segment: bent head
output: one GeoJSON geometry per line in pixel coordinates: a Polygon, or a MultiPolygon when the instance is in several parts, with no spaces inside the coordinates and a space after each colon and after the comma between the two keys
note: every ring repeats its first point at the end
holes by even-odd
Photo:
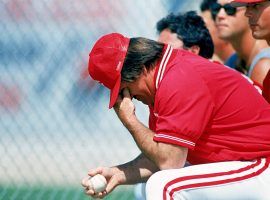
{"type": "Polygon", "coordinates": [[[162,52],[164,47],[164,44],[151,40],[144,38],[131,38],[125,61],[122,69],[121,74],[122,79],[121,88],[128,88],[132,96],[136,99],[148,105],[152,105],[154,100],[155,89],[154,82],[154,74],[157,61],[162,56],[162,52]]]}
{"type": "Polygon", "coordinates": [[[131,94],[131,96],[148,105],[152,104],[154,97],[154,92],[155,90],[153,76],[154,78],[154,70],[156,61],[162,56],[162,52],[164,45],[155,41],[143,38],[129,38],[117,33],[113,33],[101,37],[95,44],[90,53],[89,58],[88,70],[91,77],[105,86],[111,91],[109,108],[111,108],[115,103],[120,92],[124,88],[128,88],[131,94]]]}

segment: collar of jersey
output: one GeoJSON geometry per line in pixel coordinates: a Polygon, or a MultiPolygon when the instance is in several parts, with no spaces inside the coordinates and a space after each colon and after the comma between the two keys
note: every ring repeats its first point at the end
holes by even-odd
{"type": "Polygon", "coordinates": [[[157,90],[165,74],[166,69],[170,62],[173,58],[175,55],[177,50],[173,50],[172,46],[170,45],[165,45],[162,54],[162,56],[158,62],[156,66],[157,66],[156,68],[154,80],[155,86],[157,90]]]}

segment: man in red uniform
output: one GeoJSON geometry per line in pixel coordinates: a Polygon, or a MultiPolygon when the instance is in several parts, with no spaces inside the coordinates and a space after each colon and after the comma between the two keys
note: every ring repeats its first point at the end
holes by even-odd
{"type": "Polygon", "coordinates": [[[89,66],[89,72],[92,78],[100,82],[111,91],[109,108],[113,107],[120,120],[129,131],[142,152],[137,158],[125,164],[112,167],[100,167],[90,170],[88,174],[92,176],[99,173],[106,177],[108,184],[105,191],[96,194],[87,185],[87,176],[82,182],[88,195],[96,197],[103,197],[109,193],[117,186],[123,184],[131,184],[147,181],[146,194],[148,200],[175,199],[264,199],[269,197],[270,170],[269,166],[270,158],[270,108],[268,104],[250,83],[236,71],[183,50],[176,50],[167,45],[143,38],[129,38],[117,33],[113,33],[101,37],[96,43],[90,53],[89,66]],[[150,113],[149,120],[149,128],[142,124],[136,116],[133,98],[138,100],[149,106],[150,113]],[[193,166],[182,168],[187,159],[193,166]]]}
{"type": "MultiPolygon", "coordinates": [[[[270,45],[270,1],[268,0],[236,0],[231,3],[234,7],[246,6],[246,10],[245,14],[249,19],[249,24],[252,31],[252,34],[254,38],[259,39],[263,39],[267,41],[268,45],[270,45]]],[[[270,71],[269,71],[263,82],[263,93],[262,93],[266,100],[270,103],[270,71]]]]}

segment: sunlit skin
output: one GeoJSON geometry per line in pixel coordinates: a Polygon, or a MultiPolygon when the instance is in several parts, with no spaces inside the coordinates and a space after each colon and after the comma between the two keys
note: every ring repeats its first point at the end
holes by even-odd
{"type": "Polygon", "coordinates": [[[248,17],[249,25],[252,31],[253,37],[257,39],[263,39],[267,40],[267,41],[270,46],[270,1],[267,1],[265,2],[253,4],[248,4],[247,7],[245,14],[246,17],[248,17]]]}
{"type": "Polygon", "coordinates": [[[184,45],[181,39],[178,38],[177,33],[173,33],[168,29],[164,29],[160,34],[158,40],[160,42],[171,45],[173,48],[178,49],[183,49],[184,47],[184,45]]]}
{"type": "MultiPolygon", "coordinates": [[[[235,15],[229,15],[225,12],[224,8],[220,9],[216,17],[216,23],[218,30],[219,37],[224,39],[230,42],[236,51],[239,58],[245,61],[247,67],[250,66],[254,58],[263,48],[267,48],[268,46],[265,40],[257,40],[252,36],[252,32],[249,25],[249,20],[245,15],[246,11],[246,7],[238,7],[235,15]]],[[[266,58],[264,59],[260,59],[255,65],[251,73],[251,79],[257,83],[262,84],[267,71],[268,72],[270,59],[266,58]]],[[[218,0],[218,3],[222,5],[230,3],[230,0],[218,0]]]]}
{"type": "Polygon", "coordinates": [[[185,47],[183,41],[178,37],[177,33],[174,33],[172,32],[168,29],[164,29],[160,34],[158,40],[160,42],[171,45],[174,49],[184,49],[189,51],[197,55],[198,55],[200,51],[200,47],[198,45],[194,45],[189,48],[185,47]]]}
{"type": "Polygon", "coordinates": [[[134,98],[143,103],[147,105],[152,106],[154,105],[155,91],[154,78],[155,68],[150,69],[148,70],[145,68],[143,68],[143,70],[140,76],[133,82],[124,82],[124,80],[121,84],[120,89],[121,92],[124,88],[127,88],[130,94],[131,98],[134,98]]]}
{"type": "Polygon", "coordinates": [[[234,52],[234,50],[229,42],[226,41],[219,38],[217,32],[217,28],[213,19],[212,20],[211,12],[208,10],[201,12],[201,15],[209,31],[214,44],[214,53],[213,60],[217,60],[221,62],[223,62],[227,60],[234,52]]]}
{"type": "MultiPolygon", "coordinates": [[[[227,14],[223,8],[220,10],[216,17],[216,25],[218,30],[218,34],[220,38],[227,40],[232,40],[236,39],[240,36],[238,35],[242,35],[245,33],[250,31],[249,28],[248,21],[244,14],[245,12],[245,8],[243,7],[239,7],[235,15],[231,16],[227,14]]],[[[230,3],[230,0],[219,0],[218,3],[222,5],[229,3],[230,3]]]]}

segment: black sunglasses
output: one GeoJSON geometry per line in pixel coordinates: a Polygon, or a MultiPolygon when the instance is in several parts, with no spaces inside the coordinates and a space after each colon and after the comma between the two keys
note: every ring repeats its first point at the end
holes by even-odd
{"type": "Polygon", "coordinates": [[[211,7],[211,13],[214,20],[222,7],[223,8],[224,8],[225,11],[227,15],[228,15],[232,16],[236,14],[237,10],[237,8],[236,7],[232,7],[230,4],[226,4],[222,5],[217,3],[214,3],[211,7]]]}

